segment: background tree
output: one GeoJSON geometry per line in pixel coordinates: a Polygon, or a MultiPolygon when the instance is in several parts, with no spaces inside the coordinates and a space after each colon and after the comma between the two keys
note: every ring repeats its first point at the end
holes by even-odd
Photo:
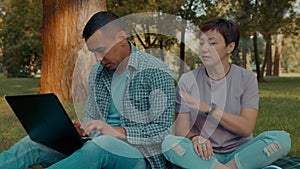
{"type": "Polygon", "coordinates": [[[291,35],[285,38],[284,39],[282,47],[281,68],[282,66],[283,71],[287,73],[300,71],[300,49],[300,33],[298,33],[292,36],[291,35]]]}
{"type": "MultiPolygon", "coordinates": [[[[224,12],[219,12],[218,16],[226,17],[234,20],[239,23],[241,32],[241,43],[237,51],[232,55],[232,59],[233,63],[238,64],[240,57],[238,53],[242,52],[242,65],[246,68],[247,53],[251,52],[254,54],[254,59],[256,67],[257,77],[258,81],[263,81],[263,77],[266,66],[267,67],[267,71],[266,75],[271,75],[273,69],[276,76],[279,74],[279,64],[280,56],[281,42],[277,42],[277,46],[273,47],[273,45],[272,37],[282,33],[287,34],[294,32],[294,29],[291,29],[291,25],[295,22],[295,11],[292,11],[296,1],[294,0],[284,1],[276,0],[272,1],[260,0],[237,0],[239,1],[231,0],[220,0],[212,7],[216,9],[211,11],[222,11],[224,12]],[[265,42],[265,54],[263,58],[259,54],[260,46],[255,46],[259,43],[255,41],[258,40],[260,35],[263,35],[265,42]],[[250,38],[252,38],[254,47],[252,52],[248,51],[247,45],[250,38]],[[275,54],[274,65],[272,59],[272,49],[275,48],[275,54]],[[261,60],[265,61],[261,65],[261,60]],[[287,30],[288,27],[288,31],[284,31],[281,29],[287,30]]],[[[279,41],[282,38],[278,38],[279,41]]]]}
{"type": "MultiPolygon", "coordinates": [[[[121,17],[123,17],[132,14],[146,12],[153,12],[157,9],[157,5],[155,0],[145,0],[147,1],[141,0],[111,0],[113,1],[108,1],[107,5],[108,9],[114,12],[121,17]]],[[[155,43],[157,40],[156,36],[150,33],[150,28],[151,24],[155,25],[154,20],[143,21],[147,19],[146,16],[142,18],[140,18],[144,20],[142,21],[140,20],[136,20],[136,22],[143,30],[144,34],[139,34],[135,28],[133,27],[134,28],[128,30],[130,35],[135,35],[136,39],[146,51],[146,52],[150,52],[148,49],[153,47],[155,43]],[[150,37],[154,36],[154,38],[150,37]]],[[[133,38],[135,37],[131,37],[133,42],[137,42],[133,38]]],[[[149,16],[149,18],[153,18],[153,16],[149,16]]],[[[133,24],[134,26],[134,23],[130,23],[133,24]]]]}
{"type": "Polygon", "coordinates": [[[81,36],[82,35],[82,31],[88,19],[96,12],[106,9],[106,0],[61,0],[57,1],[49,0],[43,0],[43,23],[41,36],[42,38],[43,50],[42,71],[40,83],[40,93],[56,92],[61,101],[71,101],[72,97],[72,76],[79,50],[84,48],[84,42],[81,36]]]}
{"type": "Polygon", "coordinates": [[[300,32],[300,7],[299,0],[297,5],[297,1],[294,5],[294,11],[291,15],[290,18],[290,22],[286,25],[280,28],[276,37],[280,39],[275,42],[279,45],[275,47],[275,53],[274,58],[275,58],[273,75],[278,76],[279,72],[275,72],[280,70],[280,65],[283,69],[283,70],[287,71],[290,66],[294,67],[292,71],[297,71],[297,67],[299,68],[300,63],[299,62],[300,57],[299,53],[300,47],[299,48],[300,40],[299,36],[300,32]],[[290,62],[290,64],[288,60],[292,61],[290,62]]]}
{"type": "Polygon", "coordinates": [[[255,24],[253,24],[253,20],[254,14],[253,16],[254,10],[253,1],[249,0],[240,0],[236,1],[231,1],[231,6],[227,13],[232,18],[239,24],[240,30],[240,44],[238,49],[242,48],[233,54],[232,60],[235,60],[234,64],[235,63],[245,68],[247,68],[247,63],[248,43],[252,34],[253,31],[257,31],[255,29],[255,24]],[[239,54],[241,50],[242,55],[241,59],[239,54]]]}
{"type": "MultiPolygon", "coordinates": [[[[153,12],[170,14],[175,16],[182,21],[177,27],[172,27],[174,32],[169,34],[180,33],[180,37],[178,42],[180,47],[179,54],[180,60],[185,61],[185,53],[187,52],[186,47],[184,43],[186,38],[186,31],[189,29],[193,29],[190,25],[198,25],[201,19],[201,15],[204,15],[205,8],[214,2],[207,0],[200,0],[202,1],[190,0],[187,1],[183,0],[176,0],[178,1],[170,0],[161,0],[137,1],[129,0],[129,2],[124,0],[114,0],[108,3],[108,8],[116,13],[121,16],[125,16],[131,14],[142,12],[153,12]],[[139,8],[140,5],[145,6],[139,8]]],[[[142,36],[136,32],[133,33],[138,41],[144,48],[147,52],[151,52],[147,49],[158,46],[162,49],[169,49],[171,45],[172,47],[176,47],[174,37],[168,37],[163,35],[155,34],[149,34],[149,29],[152,25],[150,24],[156,25],[161,23],[153,22],[146,22],[146,24],[142,26],[144,34],[142,36]]],[[[179,76],[183,73],[184,69],[183,62],[179,62],[179,76]]],[[[158,26],[163,29],[169,26],[162,23],[158,26]]],[[[160,58],[164,59],[163,57],[160,58]]]]}
{"type": "Polygon", "coordinates": [[[187,29],[191,29],[189,25],[199,25],[201,18],[200,20],[201,13],[202,15],[205,10],[206,4],[207,3],[211,1],[200,0],[202,1],[192,0],[188,0],[181,8],[180,6],[178,13],[174,13],[179,16],[180,16],[182,24],[180,31],[181,38],[180,39],[180,60],[182,61],[184,61],[179,63],[179,78],[184,72],[184,67],[183,63],[185,60],[185,51],[186,53],[185,45],[186,47],[185,42],[186,36],[185,36],[187,29]]]}
{"type": "MultiPolygon", "coordinates": [[[[183,4],[183,0],[176,1],[172,0],[150,0],[146,1],[136,0],[113,0],[107,2],[108,9],[116,13],[121,17],[128,16],[126,15],[136,14],[144,12],[153,12],[153,15],[159,15],[161,16],[148,16],[150,17],[144,16],[141,21],[137,20],[130,24],[138,24],[142,31],[138,31],[134,29],[129,30],[129,34],[134,35],[131,39],[133,43],[138,43],[148,52],[152,52],[148,49],[156,47],[160,47],[160,49],[167,48],[175,43],[173,39],[164,35],[149,33],[151,27],[157,29],[158,33],[160,28],[164,29],[164,26],[167,27],[168,25],[161,25],[157,26],[159,21],[165,18],[161,18],[158,20],[153,20],[153,18],[163,17],[162,13],[172,14],[176,11],[178,11],[178,8],[183,4]]],[[[138,20],[138,17],[134,18],[138,20]]],[[[172,30],[176,30],[175,28],[172,30]]]]}
{"type": "Polygon", "coordinates": [[[0,36],[2,40],[0,40],[2,51],[2,60],[3,66],[7,71],[9,77],[24,76],[28,76],[33,75],[41,65],[42,48],[40,40],[40,32],[42,21],[42,9],[41,0],[7,0],[0,3],[1,12],[0,14],[2,19],[0,36]]]}
{"type": "MultiPolygon", "coordinates": [[[[273,64],[272,55],[272,35],[276,36],[283,27],[290,27],[289,25],[291,24],[294,19],[295,13],[293,10],[294,5],[296,2],[296,0],[288,0],[284,1],[280,0],[274,0],[270,1],[266,0],[261,0],[260,2],[259,9],[260,13],[259,22],[260,27],[259,25],[260,30],[259,30],[263,35],[266,42],[266,46],[265,57],[264,62],[262,68],[262,73],[264,73],[264,69],[266,65],[266,75],[268,76],[272,75],[273,64]]],[[[279,63],[279,55],[277,55],[276,66],[279,66],[278,61],[279,63]]],[[[290,32],[294,31],[290,29],[289,32],[290,32]]],[[[275,69],[279,69],[278,67],[275,69]]],[[[276,48],[279,49],[281,48],[276,48]]]]}
{"type": "MultiPolygon", "coordinates": [[[[250,62],[254,64],[258,79],[262,82],[265,69],[264,64],[270,70],[275,69],[267,74],[278,75],[279,65],[286,71],[299,71],[299,26],[300,20],[299,11],[293,10],[296,4],[295,0],[282,1],[278,0],[271,1],[263,0],[203,0],[199,1],[193,0],[145,0],[110,0],[107,5],[109,9],[121,16],[142,12],[156,12],[155,14],[167,13],[177,17],[183,21],[187,21],[186,27],[174,27],[171,34],[181,35],[181,40],[164,35],[149,33],[141,34],[137,33],[135,37],[130,37],[134,42],[147,49],[161,49],[158,53],[154,50],[147,51],[164,60],[164,51],[171,51],[192,68],[200,62],[184,44],[179,42],[184,42],[187,31],[194,29],[189,25],[200,25],[202,21],[215,17],[224,17],[238,22],[241,29],[241,42],[237,52],[233,54],[231,58],[233,63],[245,65],[246,58],[251,56],[250,62]],[[272,53],[274,53],[274,64],[272,60],[272,53]],[[264,47],[265,55],[261,52],[264,47]],[[248,43],[251,38],[253,43],[248,43]]],[[[1,47],[0,58],[0,71],[3,64],[9,71],[9,76],[15,76],[20,75],[20,70],[29,70],[34,72],[41,67],[41,59],[43,54],[43,61],[40,93],[49,92],[56,92],[62,101],[71,99],[71,90],[72,78],[75,62],[79,55],[89,55],[81,38],[81,31],[89,17],[95,12],[106,8],[105,1],[87,0],[62,1],[40,0],[0,0],[0,43],[1,47]],[[42,40],[43,46],[41,45],[40,36],[42,26],[42,40]]],[[[142,26],[144,32],[148,32],[152,25],[158,24],[162,28],[170,26],[154,20],[142,26]]],[[[177,62],[176,72],[181,63],[177,62]]],[[[76,71],[81,73],[86,71],[76,71]]]]}

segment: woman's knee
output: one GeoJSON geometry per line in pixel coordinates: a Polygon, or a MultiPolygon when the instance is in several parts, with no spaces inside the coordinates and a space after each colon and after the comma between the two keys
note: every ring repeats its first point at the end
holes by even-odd
{"type": "Polygon", "coordinates": [[[269,155],[270,155],[279,150],[282,152],[282,155],[287,155],[291,148],[291,141],[290,134],[284,131],[268,131],[261,134],[266,137],[263,138],[266,139],[271,139],[271,143],[263,150],[269,155]]]}
{"type": "Polygon", "coordinates": [[[163,154],[167,160],[176,165],[185,168],[199,168],[197,167],[201,166],[204,168],[215,168],[213,167],[217,165],[217,159],[213,158],[209,160],[205,160],[195,153],[192,142],[187,138],[178,136],[168,135],[165,139],[162,144],[162,148],[163,154]]]}
{"type": "Polygon", "coordinates": [[[191,141],[188,139],[184,137],[171,135],[169,135],[165,137],[165,139],[162,144],[162,152],[164,156],[168,159],[173,158],[181,158],[184,156],[191,156],[195,155],[195,153],[193,149],[193,145],[191,141]]]}
{"type": "Polygon", "coordinates": [[[277,139],[276,140],[279,144],[281,148],[285,153],[285,155],[287,155],[291,148],[291,141],[290,134],[284,131],[278,131],[275,133],[273,134],[275,135],[277,139]]]}
{"type": "Polygon", "coordinates": [[[165,153],[163,152],[167,152],[171,149],[174,149],[174,146],[175,148],[177,144],[177,146],[186,138],[172,135],[167,135],[164,140],[162,144],[162,152],[165,153]]]}

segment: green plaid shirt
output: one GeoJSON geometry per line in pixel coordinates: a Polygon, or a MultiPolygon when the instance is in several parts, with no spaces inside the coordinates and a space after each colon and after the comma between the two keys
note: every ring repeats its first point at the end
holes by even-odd
{"type": "MultiPolygon", "coordinates": [[[[127,141],[132,145],[141,151],[149,162],[152,168],[168,168],[168,162],[166,161],[161,153],[161,143],[163,140],[165,135],[171,130],[173,121],[175,97],[174,94],[174,82],[171,71],[168,68],[162,61],[155,57],[137,49],[131,44],[131,52],[126,71],[126,77],[127,77],[125,90],[123,94],[122,103],[120,110],[121,117],[120,118],[121,127],[126,128],[127,137],[127,141]]],[[[99,63],[97,63],[92,68],[89,79],[88,98],[86,110],[86,115],[84,121],[95,120],[102,119],[100,120],[106,121],[108,116],[109,109],[111,102],[111,84],[112,78],[108,70],[99,63]]]]}

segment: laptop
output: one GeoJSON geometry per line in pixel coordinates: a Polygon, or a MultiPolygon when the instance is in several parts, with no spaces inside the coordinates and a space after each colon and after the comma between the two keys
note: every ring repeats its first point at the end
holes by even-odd
{"type": "Polygon", "coordinates": [[[6,100],[29,136],[32,140],[41,144],[45,145],[66,155],[70,155],[71,154],[78,149],[80,149],[86,141],[90,139],[90,138],[81,137],[74,126],[72,122],[61,103],[57,97],[53,92],[48,94],[19,95],[13,96],[5,96],[6,100]]]}

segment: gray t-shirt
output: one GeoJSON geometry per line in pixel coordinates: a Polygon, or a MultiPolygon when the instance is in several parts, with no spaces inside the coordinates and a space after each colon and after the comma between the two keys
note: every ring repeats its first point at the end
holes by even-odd
{"type": "Polygon", "coordinates": [[[253,72],[242,68],[231,63],[231,67],[226,77],[218,81],[213,81],[208,77],[204,67],[200,67],[192,71],[182,75],[178,83],[176,98],[176,113],[184,113],[191,112],[191,130],[196,133],[201,135],[203,137],[208,138],[211,142],[215,152],[224,153],[234,151],[238,146],[253,138],[252,133],[248,137],[244,137],[238,134],[232,132],[223,127],[219,122],[210,115],[208,116],[205,114],[189,107],[185,101],[180,97],[180,92],[184,92],[199,100],[209,103],[214,103],[226,112],[239,115],[241,108],[254,108],[258,110],[259,99],[258,92],[258,87],[256,77],[253,72]]]}

